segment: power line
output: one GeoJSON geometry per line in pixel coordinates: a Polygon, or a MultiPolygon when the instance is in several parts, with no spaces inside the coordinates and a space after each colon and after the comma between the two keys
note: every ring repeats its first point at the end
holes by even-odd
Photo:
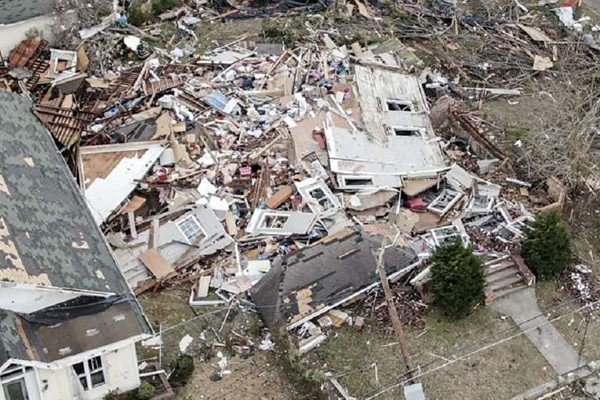
{"type": "Polygon", "coordinates": [[[568,315],[578,313],[599,303],[600,303],[600,300],[587,304],[575,310],[566,313],[544,323],[523,331],[480,348],[449,361],[439,366],[420,373],[393,385],[389,386],[366,398],[365,400],[371,400],[387,392],[403,385],[411,381],[438,371],[466,358],[470,357],[480,352],[491,348],[521,336],[529,332],[550,324],[568,315]]]}
{"type": "MultiPolygon", "coordinates": [[[[528,319],[519,323],[515,323],[515,324],[503,330],[499,331],[495,333],[473,342],[457,350],[454,354],[464,351],[478,344],[499,336],[505,333],[521,327],[521,326],[541,316],[544,316],[557,310],[567,306],[577,301],[582,299],[583,295],[573,298],[545,311],[535,315],[528,319]]],[[[436,363],[436,361],[433,361],[426,364],[419,366],[420,369],[425,368],[431,365],[436,363]]]]}
{"type": "MultiPolygon", "coordinates": [[[[515,324],[505,329],[472,342],[465,346],[457,350],[451,355],[443,357],[447,359],[458,353],[459,353],[471,348],[476,345],[497,337],[503,334],[516,329],[529,322],[547,314],[554,312],[575,302],[582,299],[583,296],[579,296],[566,301],[564,301],[554,307],[539,313],[524,321],[515,324]]],[[[437,363],[439,361],[431,361],[431,362],[421,365],[409,372],[413,373],[424,368],[426,368],[437,363]]],[[[408,376],[407,372],[400,377],[408,376]]],[[[359,372],[359,370],[353,372],[359,372]]]]}

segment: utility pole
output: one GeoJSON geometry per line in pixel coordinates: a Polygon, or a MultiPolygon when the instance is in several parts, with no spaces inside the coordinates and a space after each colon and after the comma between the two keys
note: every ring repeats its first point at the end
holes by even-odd
{"type": "Polygon", "coordinates": [[[377,268],[386,300],[389,315],[394,329],[399,342],[405,365],[409,378],[412,378],[412,364],[407,343],[402,324],[398,315],[395,305],[392,292],[386,275],[384,262],[385,244],[385,238],[382,243],[378,258],[377,268]]]}

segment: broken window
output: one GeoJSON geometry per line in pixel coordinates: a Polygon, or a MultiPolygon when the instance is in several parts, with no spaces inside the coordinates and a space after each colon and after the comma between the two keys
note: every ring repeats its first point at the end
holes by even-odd
{"type": "Polygon", "coordinates": [[[176,223],[177,226],[185,237],[189,244],[195,242],[198,237],[202,235],[205,235],[200,224],[195,216],[191,215],[176,223]]]}
{"type": "Polygon", "coordinates": [[[335,205],[327,195],[321,188],[316,188],[308,192],[309,196],[316,200],[320,207],[322,211],[326,211],[331,209],[335,207],[335,205]]]}
{"type": "Polygon", "coordinates": [[[105,384],[105,376],[101,356],[97,356],[90,359],[73,365],[73,368],[78,378],[80,383],[84,390],[88,390],[95,387],[105,384]]]}
{"type": "Polygon", "coordinates": [[[462,196],[462,194],[458,192],[448,189],[444,189],[429,205],[427,208],[430,211],[443,216],[451,209],[455,206],[462,196]]]}
{"type": "Polygon", "coordinates": [[[288,216],[273,214],[267,214],[264,218],[262,224],[259,226],[262,228],[273,228],[278,229],[283,228],[286,222],[289,217],[288,216]]]}
{"type": "Polygon", "coordinates": [[[420,128],[412,127],[392,127],[393,131],[396,136],[413,136],[420,137],[422,136],[420,128]]]}
{"type": "Polygon", "coordinates": [[[395,111],[412,112],[413,110],[413,106],[411,102],[394,99],[389,99],[385,101],[387,106],[388,111],[395,111]]]}
{"type": "Polygon", "coordinates": [[[343,177],[344,185],[345,186],[373,186],[373,179],[368,177],[343,177]]]}

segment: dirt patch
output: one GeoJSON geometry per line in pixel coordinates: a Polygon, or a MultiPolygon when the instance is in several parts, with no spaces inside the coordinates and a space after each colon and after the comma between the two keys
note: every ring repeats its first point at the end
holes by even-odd
{"type": "Polygon", "coordinates": [[[222,380],[216,381],[210,380],[218,366],[210,364],[197,363],[192,381],[178,394],[178,399],[235,400],[247,400],[252,399],[277,400],[300,399],[294,388],[290,386],[282,375],[282,372],[277,365],[277,361],[274,353],[258,353],[253,356],[245,359],[238,357],[229,360],[228,364],[231,374],[224,376],[222,380]]]}

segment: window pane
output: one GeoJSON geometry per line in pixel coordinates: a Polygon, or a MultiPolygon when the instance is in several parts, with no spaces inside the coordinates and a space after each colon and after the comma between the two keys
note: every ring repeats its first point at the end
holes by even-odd
{"type": "Polygon", "coordinates": [[[27,400],[25,384],[23,379],[9,383],[3,385],[4,394],[7,400],[27,400]]]}
{"type": "Polygon", "coordinates": [[[91,377],[92,387],[94,387],[99,386],[104,384],[105,382],[103,371],[99,371],[92,374],[91,373],[91,377]]]}
{"type": "Polygon", "coordinates": [[[98,369],[102,368],[102,361],[100,355],[89,360],[88,359],[88,363],[90,371],[94,371],[98,369]]]}
{"type": "Polygon", "coordinates": [[[84,366],[83,362],[81,363],[75,364],[74,363],[73,368],[78,376],[84,373],[84,366]]]}
{"type": "Polygon", "coordinates": [[[88,388],[87,379],[85,375],[84,375],[80,377],[79,378],[80,383],[84,390],[88,390],[88,388]]]}

